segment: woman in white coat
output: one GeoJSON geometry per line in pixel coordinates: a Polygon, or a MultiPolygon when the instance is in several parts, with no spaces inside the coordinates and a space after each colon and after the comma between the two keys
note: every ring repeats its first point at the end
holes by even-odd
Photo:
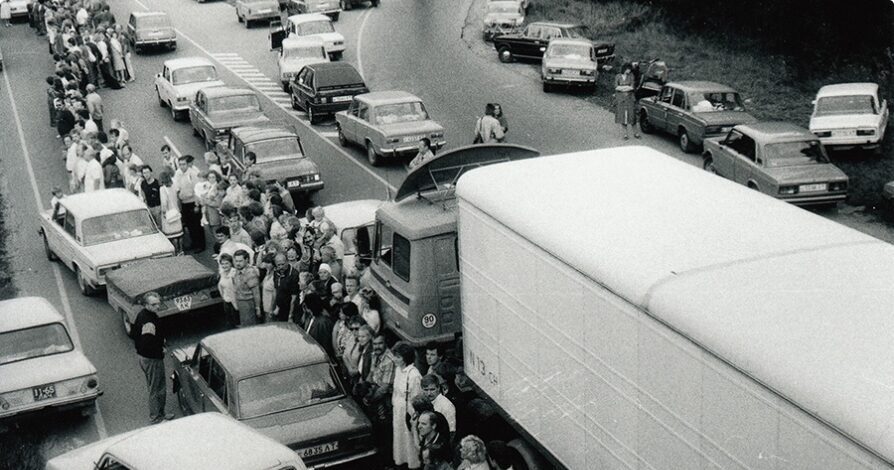
{"type": "Polygon", "coordinates": [[[394,356],[395,369],[392,398],[393,415],[392,419],[393,439],[393,458],[396,465],[406,465],[411,469],[416,469],[421,467],[418,444],[411,429],[412,424],[410,418],[414,413],[411,403],[413,398],[421,393],[421,375],[415,366],[415,350],[409,344],[402,342],[397,342],[392,349],[394,356]]]}

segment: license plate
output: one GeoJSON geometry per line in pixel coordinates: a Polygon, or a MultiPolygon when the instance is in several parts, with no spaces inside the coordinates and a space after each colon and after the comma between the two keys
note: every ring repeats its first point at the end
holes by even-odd
{"type": "Polygon", "coordinates": [[[800,185],[799,192],[808,192],[827,191],[827,184],[809,184],[807,185],[800,185]]]}
{"type": "Polygon", "coordinates": [[[55,384],[49,384],[32,388],[32,396],[35,401],[40,401],[50,399],[56,397],[56,391],[55,384]]]}
{"type": "Polygon", "coordinates": [[[408,136],[403,138],[402,141],[405,142],[417,142],[421,140],[421,139],[425,137],[424,135],[420,135],[416,136],[408,136]]]}
{"type": "Polygon", "coordinates": [[[338,441],[334,442],[331,442],[308,448],[302,449],[297,452],[302,458],[308,458],[332,452],[338,450],[338,441]]]}
{"type": "Polygon", "coordinates": [[[606,54],[608,53],[608,49],[598,49],[597,52],[597,54],[606,54]]]}
{"type": "Polygon", "coordinates": [[[350,101],[354,98],[351,96],[337,96],[332,98],[333,103],[334,102],[343,102],[350,101]]]}
{"type": "Polygon", "coordinates": [[[288,181],[287,186],[289,188],[297,188],[301,186],[301,184],[300,180],[291,180],[293,181],[288,181]]]}
{"type": "Polygon", "coordinates": [[[845,129],[847,130],[843,130],[837,131],[835,133],[836,135],[847,136],[856,136],[856,130],[854,129],[845,129]]]}
{"type": "Polygon", "coordinates": [[[181,296],[174,299],[175,305],[180,312],[185,311],[190,309],[192,302],[192,298],[189,294],[184,296],[181,296]]]}

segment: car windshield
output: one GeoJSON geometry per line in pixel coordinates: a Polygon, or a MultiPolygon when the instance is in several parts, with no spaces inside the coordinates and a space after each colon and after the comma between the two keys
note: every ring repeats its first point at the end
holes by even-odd
{"type": "Polygon", "coordinates": [[[334,28],[330,21],[326,20],[321,20],[317,21],[314,21],[303,23],[296,25],[296,31],[297,35],[302,36],[330,33],[334,32],[334,28]]]}
{"type": "Polygon", "coordinates": [[[689,101],[692,112],[708,112],[731,111],[746,111],[737,92],[694,92],[689,94],[689,101]]]}
{"type": "Polygon", "coordinates": [[[547,52],[548,57],[552,58],[575,59],[590,59],[592,48],[586,45],[572,44],[556,44],[549,48],[547,52]]]}
{"type": "Polygon", "coordinates": [[[318,44],[314,46],[291,47],[283,51],[283,59],[289,61],[294,60],[318,58],[321,59],[326,59],[326,54],[324,48],[318,44]]]}
{"type": "MultiPolygon", "coordinates": [[[[71,351],[73,346],[69,336],[63,325],[59,323],[53,323],[24,329],[0,333],[0,365],[6,364],[22,360],[59,353],[71,351]]],[[[23,311],[16,314],[24,314],[23,311]]]]}
{"type": "Polygon", "coordinates": [[[105,215],[86,219],[82,222],[83,244],[87,246],[138,237],[156,233],[157,229],[147,209],[138,209],[129,211],[105,215]]]}
{"type": "Polygon", "coordinates": [[[810,141],[804,141],[788,142],[767,144],[764,150],[765,158],[767,167],[780,167],[804,165],[819,163],[828,163],[828,159],[819,140],[812,140],[810,141]]]}
{"type": "Polygon", "coordinates": [[[152,16],[143,17],[139,19],[138,28],[141,29],[163,28],[170,27],[170,21],[167,15],[154,15],[152,16]]]}
{"type": "Polygon", "coordinates": [[[210,65],[188,67],[174,70],[172,74],[172,83],[175,85],[182,85],[191,83],[217,80],[218,76],[215,67],[210,65]]]}
{"type": "Polygon", "coordinates": [[[261,141],[250,144],[246,146],[246,151],[254,152],[257,157],[257,163],[262,163],[266,161],[272,161],[292,157],[301,157],[302,153],[298,141],[294,138],[280,138],[261,141]]]}
{"type": "Polygon", "coordinates": [[[847,115],[858,114],[877,114],[877,112],[872,95],[848,95],[846,96],[832,96],[820,98],[817,103],[815,116],[847,115]]]}
{"type": "Polygon", "coordinates": [[[512,3],[491,3],[487,5],[487,12],[494,14],[508,14],[521,15],[521,9],[518,4],[512,3]]]}
{"type": "Polygon", "coordinates": [[[572,38],[578,38],[589,39],[589,31],[588,27],[581,25],[575,26],[564,29],[565,33],[563,37],[572,38]]]}
{"type": "Polygon", "coordinates": [[[428,119],[428,115],[423,104],[419,101],[415,102],[399,103],[380,106],[376,108],[376,124],[390,124],[394,123],[423,121],[428,119]]]}
{"type": "Polygon", "coordinates": [[[328,363],[321,363],[275,372],[240,380],[238,386],[240,416],[246,419],[285,411],[318,403],[343,396],[342,392],[328,363]]]}
{"type": "Polygon", "coordinates": [[[253,94],[246,94],[242,95],[236,95],[219,97],[209,100],[209,104],[208,108],[210,113],[227,112],[260,111],[260,105],[257,97],[253,94]]]}

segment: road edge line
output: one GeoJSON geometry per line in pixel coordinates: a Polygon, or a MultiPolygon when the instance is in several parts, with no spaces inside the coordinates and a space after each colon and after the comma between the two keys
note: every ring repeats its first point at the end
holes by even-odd
{"type": "Polygon", "coordinates": [[[373,9],[367,8],[363,15],[361,22],[360,28],[358,29],[357,50],[357,60],[358,70],[365,83],[367,81],[363,66],[362,58],[362,54],[363,34],[365,30],[366,24],[372,10],[373,9]]]}

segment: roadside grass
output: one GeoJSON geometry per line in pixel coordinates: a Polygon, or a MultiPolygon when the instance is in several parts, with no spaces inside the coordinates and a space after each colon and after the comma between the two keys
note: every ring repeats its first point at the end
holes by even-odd
{"type": "MultiPolygon", "coordinates": [[[[796,58],[768,53],[764,45],[756,40],[717,32],[707,36],[691,33],[675,27],[663,15],[659,8],[622,0],[551,0],[532,2],[527,21],[556,21],[579,22],[589,26],[596,39],[616,43],[616,57],[613,70],[600,74],[596,93],[586,98],[606,108],[611,108],[614,76],[622,64],[629,61],[646,61],[657,57],[668,63],[671,80],[708,80],[730,85],[749,101],[746,106],[757,119],[786,121],[807,127],[815,93],[823,85],[842,82],[867,81],[879,83],[887,97],[890,107],[894,105],[894,48],[884,57],[853,56],[845,58],[826,58],[808,66],[803,63],[814,58],[796,58]]],[[[860,152],[837,152],[830,155],[833,162],[850,177],[849,204],[873,210],[879,205],[882,187],[886,182],[894,179],[894,139],[888,131],[881,156],[860,152]]]]}

